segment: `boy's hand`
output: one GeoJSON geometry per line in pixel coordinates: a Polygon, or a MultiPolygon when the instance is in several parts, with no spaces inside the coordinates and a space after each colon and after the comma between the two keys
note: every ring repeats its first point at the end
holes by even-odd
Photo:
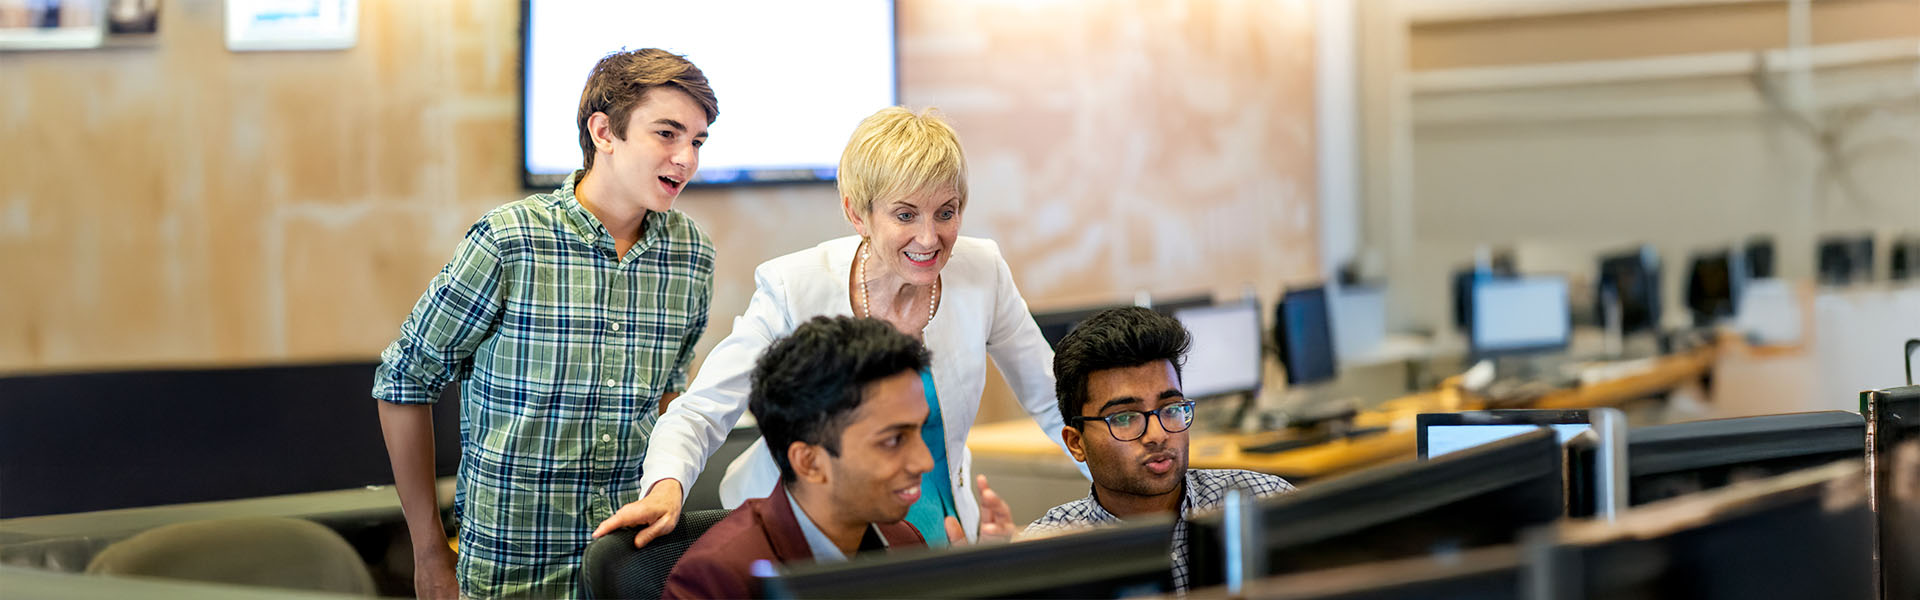
{"type": "Polygon", "coordinates": [[[592,534],[595,539],[620,528],[646,526],[635,534],[634,547],[639,548],[674,529],[681,514],[683,499],[683,488],[677,479],[662,479],[643,498],[622,507],[611,517],[600,524],[592,534]]]}

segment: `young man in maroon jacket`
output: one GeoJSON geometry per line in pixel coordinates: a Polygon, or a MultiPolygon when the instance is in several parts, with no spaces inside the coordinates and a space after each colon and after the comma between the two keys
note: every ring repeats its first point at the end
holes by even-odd
{"type": "MultiPolygon", "coordinates": [[[[856,553],[925,546],[923,535],[903,520],[921,492],[922,477],[934,464],[919,431],[930,413],[921,374],[930,364],[930,354],[920,342],[875,319],[815,317],[767,349],[752,371],[749,406],[782,472],[781,482],[764,498],[749,500],[704,534],[677,563],[666,584],[663,598],[740,598],[761,596],[752,565],[763,560],[775,563],[843,561],[856,553]]],[[[1005,503],[989,492],[983,500],[986,517],[1004,531],[1011,531],[1011,518],[1005,503]]]]}

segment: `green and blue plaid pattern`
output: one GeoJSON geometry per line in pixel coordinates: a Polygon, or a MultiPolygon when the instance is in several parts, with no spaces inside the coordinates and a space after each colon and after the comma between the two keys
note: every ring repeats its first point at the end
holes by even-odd
{"type": "Polygon", "coordinates": [[[371,395],[383,401],[406,404],[432,403],[448,382],[460,382],[462,454],[455,503],[460,522],[458,571],[464,596],[578,597],[580,558],[594,527],[625,502],[637,500],[641,466],[662,395],[684,391],[693,349],[706,328],[714,263],[712,243],[691,219],[676,211],[648,213],[642,238],[623,256],[616,256],[614,237],[573,195],[577,173],[552,194],[537,194],[491,211],[470,229],[450,262],[434,278],[402,326],[400,337],[383,351],[371,395]]]}

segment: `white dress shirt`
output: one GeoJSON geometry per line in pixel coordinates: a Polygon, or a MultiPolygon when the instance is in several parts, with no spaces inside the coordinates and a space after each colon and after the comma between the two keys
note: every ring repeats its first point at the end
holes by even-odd
{"type": "MultiPolygon", "coordinates": [[[[1022,406],[1064,453],[1060,432],[1064,425],[1055,401],[1052,352],[1026,306],[994,241],[960,236],[942,272],[940,308],[922,335],[931,352],[933,377],[942,412],[957,514],[969,540],[978,538],[979,507],[972,484],[967,437],[977,415],[984,386],[986,359],[990,354],[1022,406]]],[[[686,491],[746,409],[752,366],[766,347],[814,316],[853,316],[848,280],[861,238],[850,235],[765,262],[755,269],[756,290],[744,315],[735,318],[732,332],[711,352],[686,392],[672,403],[653,429],[642,471],[641,495],[662,479],[676,478],[686,491]]],[[[723,505],[732,509],[748,498],[765,497],[779,480],[779,471],[761,438],[729,466],[720,486],[723,505]]]]}

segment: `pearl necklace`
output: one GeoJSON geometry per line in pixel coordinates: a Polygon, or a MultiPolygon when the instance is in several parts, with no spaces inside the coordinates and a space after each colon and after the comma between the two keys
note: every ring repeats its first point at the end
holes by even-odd
{"type": "MultiPolygon", "coordinates": [[[[867,279],[865,277],[865,269],[869,254],[867,244],[863,241],[860,252],[860,260],[856,275],[860,282],[862,299],[862,317],[871,317],[870,302],[867,279]]],[[[937,277],[930,294],[927,323],[920,328],[923,333],[928,325],[929,326],[936,310],[940,291],[940,281],[937,277]]]]}

